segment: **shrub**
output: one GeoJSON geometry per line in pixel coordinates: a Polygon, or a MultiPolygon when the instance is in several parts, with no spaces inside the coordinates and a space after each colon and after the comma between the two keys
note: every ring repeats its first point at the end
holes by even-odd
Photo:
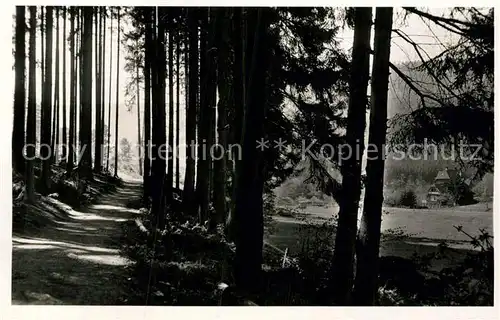
{"type": "Polygon", "coordinates": [[[402,206],[411,208],[415,208],[417,205],[417,198],[415,192],[412,190],[407,190],[402,193],[402,194],[399,201],[399,205],[402,206]]]}
{"type": "Polygon", "coordinates": [[[128,304],[140,303],[148,298],[148,304],[155,305],[217,305],[218,293],[214,290],[219,281],[231,283],[231,277],[229,265],[233,258],[234,252],[234,246],[226,241],[221,228],[214,233],[194,221],[189,220],[182,222],[177,219],[178,213],[167,209],[166,219],[167,221],[165,230],[156,230],[146,214],[141,222],[148,232],[141,231],[135,221],[124,224],[124,234],[121,242],[123,254],[135,262],[129,270],[131,278],[130,288],[134,291],[128,297],[128,304]]]}
{"type": "Polygon", "coordinates": [[[292,198],[288,197],[283,197],[281,198],[277,198],[277,203],[282,206],[293,206],[295,205],[295,201],[292,198]]]}
{"type": "Polygon", "coordinates": [[[493,178],[493,174],[489,173],[484,176],[482,180],[475,185],[472,190],[477,198],[478,198],[482,201],[488,202],[492,200],[493,196],[493,186],[494,182],[493,178]]]}
{"type": "Polygon", "coordinates": [[[288,217],[292,218],[297,217],[297,216],[299,213],[296,209],[284,207],[280,207],[282,208],[276,208],[276,214],[283,217],[288,217]]]}
{"type": "Polygon", "coordinates": [[[442,270],[440,274],[440,279],[445,285],[445,294],[442,300],[451,305],[458,305],[493,306],[494,280],[494,252],[492,242],[492,236],[481,228],[478,236],[473,236],[463,231],[461,226],[455,226],[458,232],[462,233],[469,237],[469,242],[477,251],[467,253],[462,263],[457,268],[447,268],[442,270]]]}
{"type": "MultiPolygon", "coordinates": [[[[452,305],[471,306],[493,306],[494,283],[493,278],[494,274],[492,236],[484,230],[480,230],[480,234],[476,236],[465,233],[460,226],[455,226],[456,230],[470,238],[469,244],[477,250],[462,252],[463,258],[455,267],[446,267],[437,272],[430,268],[432,260],[447,259],[449,253],[456,255],[458,251],[451,248],[444,242],[439,245],[439,251],[420,256],[415,254],[411,259],[403,264],[405,272],[409,269],[409,274],[400,277],[389,286],[386,280],[381,283],[383,290],[379,290],[379,303],[384,305],[401,304],[435,305],[448,306],[452,305]],[[423,280],[421,275],[426,275],[423,280]]],[[[385,276],[394,277],[398,272],[388,269],[385,276]]],[[[383,279],[383,268],[381,259],[381,279],[383,279]]]]}
{"type": "Polygon", "coordinates": [[[398,206],[400,199],[402,194],[401,191],[395,190],[391,190],[393,191],[388,191],[384,192],[384,204],[388,206],[393,207],[398,206]]]}
{"type": "Polygon", "coordinates": [[[293,177],[284,182],[284,183],[275,189],[275,191],[280,203],[282,199],[287,199],[284,201],[290,202],[291,199],[294,202],[298,201],[301,199],[308,199],[315,198],[319,203],[319,200],[324,201],[329,200],[324,198],[324,194],[317,190],[316,186],[310,183],[304,181],[304,177],[293,177]]]}
{"type": "Polygon", "coordinates": [[[463,180],[464,179],[460,179],[460,180],[450,184],[448,187],[448,189],[450,193],[454,199],[456,204],[461,205],[468,205],[477,203],[477,202],[474,198],[474,193],[469,187],[463,180]]]}
{"type": "Polygon", "coordinates": [[[380,258],[379,273],[379,282],[381,286],[387,289],[397,289],[400,293],[407,294],[415,294],[421,290],[421,287],[424,281],[424,277],[418,270],[417,264],[412,260],[396,256],[384,256],[380,258]]]}

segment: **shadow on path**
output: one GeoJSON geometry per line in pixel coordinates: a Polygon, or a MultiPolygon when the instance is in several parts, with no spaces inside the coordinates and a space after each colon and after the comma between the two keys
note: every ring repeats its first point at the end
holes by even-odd
{"type": "Polygon", "coordinates": [[[127,269],[129,262],[119,254],[120,245],[119,240],[122,232],[121,224],[139,214],[138,210],[126,208],[127,202],[140,197],[142,188],[139,183],[126,181],[113,192],[102,196],[97,203],[79,211],[72,210],[66,217],[54,221],[53,225],[22,234],[13,233],[12,282],[12,304],[28,304],[97,305],[110,305],[123,304],[122,298],[126,295],[127,269]]]}

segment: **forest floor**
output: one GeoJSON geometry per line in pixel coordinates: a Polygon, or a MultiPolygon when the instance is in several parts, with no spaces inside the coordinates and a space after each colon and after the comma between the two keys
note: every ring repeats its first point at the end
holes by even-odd
{"type": "Polygon", "coordinates": [[[52,223],[41,228],[13,233],[12,272],[12,304],[27,304],[96,305],[110,305],[123,304],[127,289],[129,261],[120,254],[120,237],[123,231],[122,224],[138,215],[140,211],[127,208],[127,203],[141,196],[141,185],[134,181],[123,181],[114,191],[101,195],[95,203],[77,211],[56,200],[52,200],[62,209],[53,219],[52,223]]]}

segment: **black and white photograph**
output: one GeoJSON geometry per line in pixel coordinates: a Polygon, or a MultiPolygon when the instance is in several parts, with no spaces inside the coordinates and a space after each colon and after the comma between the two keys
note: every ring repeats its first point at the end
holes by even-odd
{"type": "Polygon", "coordinates": [[[170,6],[166,3],[153,6],[96,6],[82,5],[6,5],[13,37],[3,41],[12,81],[7,83],[5,133],[2,192],[9,194],[12,210],[5,246],[10,256],[10,305],[129,306],[270,306],[391,307],[494,306],[494,95],[494,7],[374,7],[300,6],[170,6]]]}

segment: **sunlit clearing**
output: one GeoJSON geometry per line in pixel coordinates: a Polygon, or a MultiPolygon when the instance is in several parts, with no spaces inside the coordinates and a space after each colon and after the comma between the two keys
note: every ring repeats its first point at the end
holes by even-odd
{"type": "Polygon", "coordinates": [[[55,229],[61,231],[65,231],[75,233],[81,233],[85,234],[86,232],[82,230],[71,229],[65,228],[56,227],[55,229]]]}
{"type": "Polygon", "coordinates": [[[23,245],[29,244],[36,245],[50,245],[57,246],[74,249],[78,249],[86,251],[102,252],[107,253],[114,253],[118,254],[119,250],[115,249],[111,249],[92,246],[80,245],[71,243],[55,241],[50,240],[41,238],[34,238],[30,239],[14,237],[13,239],[14,243],[14,247],[17,248],[23,245]]]}
{"type": "Polygon", "coordinates": [[[127,221],[127,219],[119,218],[111,218],[89,213],[84,213],[73,210],[70,214],[71,214],[72,218],[76,219],[77,220],[87,220],[110,221],[123,222],[127,221]]]}
{"type": "Polygon", "coordinates": [[[83,260],[100,264],[119,266],[124,266],[130,264],[130,261],[124,258],[117,255],[78,255],[73,253],[69,253],[67,256],[70,258],[79,260],[83,260]]]}
{"type": "Polygon", "coordinates": [[[50,197],[46,197],[46,200],[62,210],[67,212],[69,213],[73,213],[71,212],[75,210],[68,205],[56,199],[50,197]]]}
{"type": "MultiPolygon", "coordinates": [[[[59,224],[64,226],[77,228],[82,229],[83,229],[86,231],[95,231],[99,229],[92,227],[82,227],[79,223],[69,222],[60,221],[54,220],[55,223],[59,224]]],[[[62,227],[61,229],[63,229],[62,227]]]]}
{"type": "Polygon", "coordinates": [[[35,244],[29,245],[31,244],[28,244],[24,245],[14,245],[14,249],[35,250],[39,250],[54,249],[58,247],[51,245],[35,244]]]}
{"type": "Polygon", "coordinates": [[[141,177],[132,176],[125,173],[120,173],[119,176],[125,182],[129,182],[142,183],[142,181],[143,181],[141,177]]]}
{"type": "Polygon", "coordinates": [[[94,205],[91,207],[92,209],[101,210],[110,210],[122,212],[127,212],[137,214],[139,213],[139,210],[135,209],[127,208],[122,206],[118,206],[101,204],[99,205],[94,205]]]}

